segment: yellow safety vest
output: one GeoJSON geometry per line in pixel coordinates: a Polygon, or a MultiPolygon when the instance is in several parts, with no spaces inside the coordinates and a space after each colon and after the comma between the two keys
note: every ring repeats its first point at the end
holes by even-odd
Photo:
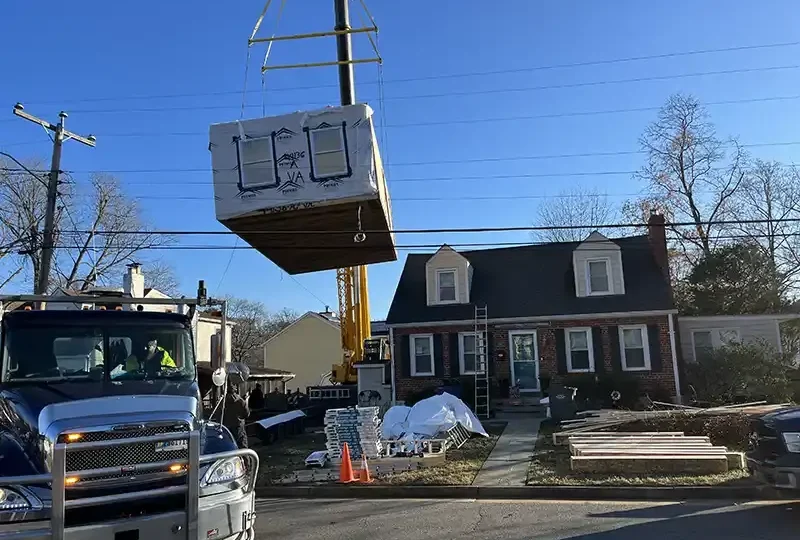
{"type": "MultiPolygon", "coordinates": [[[[178,368],[176,364],[167,351],[162,347],[157,347],[157,354],[161,353],[162,357],[160,363],[162,367],[178,368]]],[[[125,368],[126,371],[138,371],[140,368],[139,360],[135,355],[131,355],[126,359],[125,368]]]]}

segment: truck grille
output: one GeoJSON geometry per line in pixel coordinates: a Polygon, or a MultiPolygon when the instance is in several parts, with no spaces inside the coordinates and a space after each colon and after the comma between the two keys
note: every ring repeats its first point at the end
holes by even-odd
{"type": "MultiPolygon", "coordinates": [[[[66,471],[69,472],[110,467],[122,467],[185,459],[188,459],[188,447],[173,450],[165,449],[157,452],[157,443],[149,442],[147,443],[123,445],[100,449],[72,451],[67,453],[66,460],[66,471]]],[[[186,432],[187,436],[186,444],[188,445],[188,433],[191,427],[186,423],[173,422],[166,424],[147,424],[132,429],[85,432],[81,433],[80,442],[89,442],[147,437],[163,434],[186,432]]],[[[58,436],[58,442],[69,444],[66,432],[58,436]]],[[[123,473],[114,477],[125,477],[123,473]]]]}

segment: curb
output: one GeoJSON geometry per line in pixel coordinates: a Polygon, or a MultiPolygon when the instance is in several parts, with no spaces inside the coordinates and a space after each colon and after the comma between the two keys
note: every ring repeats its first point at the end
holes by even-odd
{"type": "Polygon", "coordinates": [[[642,487],[584,486],[527,486],[511,487],[447,486],[370,486],[319,485],[315,486],[268,486],[256,488],[256,498],[357,499],[494,499],[523,500],[527,499],[582,500],[671,501],[680,500],[778,500],[789,498],[766,486],[727,487],[721,486],[642,487]]]}

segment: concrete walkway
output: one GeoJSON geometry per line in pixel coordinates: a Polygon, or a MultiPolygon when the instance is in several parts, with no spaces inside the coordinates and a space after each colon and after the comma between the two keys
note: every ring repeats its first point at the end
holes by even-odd
{"type": "Polygon", "coordinates": [[[484,463],[473,484],[477,486],[522,486],[526,484],[528,468],[537,439],[541,419],[518,414],[514,414],[496,418],[509,422],[498,440],[492,452],[484,463]]]}

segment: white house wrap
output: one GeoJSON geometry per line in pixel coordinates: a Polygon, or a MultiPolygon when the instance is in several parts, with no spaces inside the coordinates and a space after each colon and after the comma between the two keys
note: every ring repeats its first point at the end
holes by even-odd
{"type": "Polygon", "coordinates": [[[215,124],[210,127],[210,135],[216,216],[220,222],[291,274],[396,260],[388,194],[372,121],[373,111],[368,105],[359,104],[272,117],[215,124]],[[368,232],[362,242],[356,242],[356,235],[361,231],[368,232]]]}

